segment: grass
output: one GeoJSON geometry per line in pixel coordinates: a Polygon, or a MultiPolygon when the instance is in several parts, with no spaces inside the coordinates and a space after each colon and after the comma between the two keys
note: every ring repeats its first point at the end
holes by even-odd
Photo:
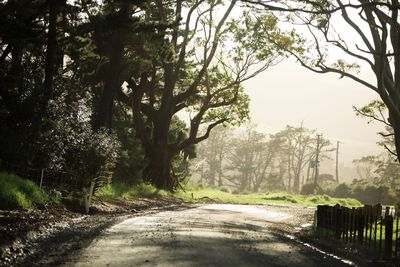
{"type": "Polygon", "coordinates": [[[144,197],[163,196],[172,195],[168,192],[163,190],[158,189],[152,185],[145,183],[141,183],[134,185],[129,185],[122,183],[112,183],[114,184],[101,188],[99,192],[99,196],[111,199],[114,198],[119,198],[140,197],[144,197]]]}
{"type": "Polygon", "coordinates": [[[28,209],[36,207],[40,205],[46,204],[49,200],[48,195],[42,190],[33,182],[22,178],[13,174],[2,172],[0,174],[0,209],[14,209],[19,208],[28,209]]]}
{"type": "Polygon", "coordinates": [[[285,193],[261,193],[239,194],[233,194],[216,189],[196,187],[192,188],[189,188],[184,191],[178,191],[174,195],[187,201],[191,201],[195,202],[205,198],[213,199],[222,202],[237,204],[265,204],[269,203],[282,204],[288,204],[308,206],[327,205],[334,205],[338,204],[351,207],[362,206],[360,202],[354,199],[346,198],[334,198],[327,195],[312,195],[308,196],[285,193]]]}
{"type": "Polygon", "coordinates": [[[201,202],[205,200],[212,200],[219,202],[237,204],[265,204],[269,203],[301,205],[306,206],[329,205],[333,205],[338,204],[351,207],[362,206],[360,202],[354,199],[344,198],[335,198],[325,195],[312,195],[308,196],[285,193],[262,193],[240,194],[234,194],[216,189],[197,187],[186,188],[183,190],[179,190],[173,193],[158,189],[149,184],[141,183],[132,186],[122,183],[114,183],[110,186],[104,187],[99,191],[99,196],[111,199],[116,198],[143,197],[161,196],[182,199],[189,202],[201,202]]]}

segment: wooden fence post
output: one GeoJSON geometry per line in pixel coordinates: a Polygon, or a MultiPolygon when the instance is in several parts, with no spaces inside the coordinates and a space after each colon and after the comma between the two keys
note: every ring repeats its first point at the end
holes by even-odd
{"type": "Polygon", "coordinates": [[[392,256],[393,235],[393,216],[388,213],[385,216],[385,258],[390,259],[392,256]]]}
{"type": "Polygon", "coordinates": [[[335,222],[334,226],[335,230],[335,237],[336,239],[340,239],[342,230],[342,210],[340,206],[341,205],[335,205],[334,209],[335,211],[335,216],[334,218],[335,222]]]}
{"type": "Polygon", "coordinates": [[[357,223],[357,227],[358,241],[361,245],[363,243],[364,225],[364,220],[363,209],[361,208],[360,207],[357,211],[358,218],[357,223]]]}

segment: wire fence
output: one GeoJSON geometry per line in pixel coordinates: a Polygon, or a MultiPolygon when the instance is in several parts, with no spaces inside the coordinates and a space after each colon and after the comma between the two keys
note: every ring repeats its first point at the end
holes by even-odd
{"type": "Polygon", "coordinates": [[[31,168],[23,165],[4,161],[0,161],[0,171],[3,171],[15,174],[26,179],[28,179],[36,183],[40,188],[44,188],[48,189],[53,188],[61,190],[80,190],[84,187],[87,187],[91,181],[96,181],[96,188],[106,185],[111,183],[112,172],[104,170],[99,171],[97,175],[89,182],[77,176],[67,172],[66,171],[54,170],[46,168],[40,169],[31,168]]]}

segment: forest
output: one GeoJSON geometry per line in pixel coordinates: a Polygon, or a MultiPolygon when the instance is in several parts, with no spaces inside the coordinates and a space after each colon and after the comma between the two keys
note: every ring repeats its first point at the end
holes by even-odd
{"type": "MultiPolygon", "coordinates": [[[[211,186],[222,185],[224,177],[240,191],[257,191],[261,188],[298,192],[316,176],[328,184],[338,178],[314,174],[319,163],[314,151],[320,152],[321,159],[334,148],[329,140],[321,139],[316,149],[316,130],[290,126],[268,137],[248,126],[241,138],[230,138],[230,129],[249,121],[249,100],[242,83],[289,57],[293,57],[305,68],[318,73],[334,73],[353,80],[378,93],[381,100],[357,110],[360,115],[385,124],[387,128],[382,144],[390,153],[391,159],[385,159],[382,166],[398,158],[396,152],[400,147],[399,48],[398,1],[356,1],[350,4],[339,1],[179,1],[130,1],[124,0],[86,1],[48,0],[30,1],[2,0],[0,4],[0,120],[0,162],[42,169],[61,170],[73,174],[84,182],[90,181],[101,170],[112,170],[114,180],[132,184],[143,181],[162,189],[175,190],[189,179],[189,165],[201,161],[201,179],[211,186]],[[363,46],[346,42],[332,25],[341,18],[348,28],[355,31],[363,46]],[[357,75],[363,65],[370,68],[376,79],[376,83],[361,78],[357,75]],[[341,50],[345,56],[336,60],[329,56],[331,47],[341,50]],[[234,145],[228,154],[223,151],[229,139],[234,145]],[[222,168],[228,169],[232,176],[223,173],[222,168]],[[389,115],[381,117],[383,108],[389,115]],[[359,17],[352,16],[357,9],[359,17]]],[[[398,180],[389,173],[397,173],[378,166],[379,184],[396,187],[398,180]]],[[[359,166],[372,163],[366,158],[353,162],[359,166]]]]}

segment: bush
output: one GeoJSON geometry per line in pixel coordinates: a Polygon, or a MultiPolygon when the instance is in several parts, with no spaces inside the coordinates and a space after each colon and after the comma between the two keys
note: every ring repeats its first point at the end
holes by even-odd
{"type": "Polygon", "coordinates": [[[34,182],[27,180],[12,174],[2,172],[0,175],[0,209],[11,209],[22,208],[27,209],[32,208],[39,205],[44,205],[49,199],[46,193],[41,190],[34,182]]]}
{"type": "Polygon", "coordinates": [[[309,184],[305,184],[302,186],[300,194],[305,195],[309,195],[314,193],[314,184],[312,183],[307,183],[309,184]]]}
{"type": "Polygon", "coordinates": [[[355,183],[350,186],[344,183],[337,186],[334,190],[333,196],[341,198],[354,198],[364,204],[375,204],[380,203],[384,205],[392,205],[396,204],[398,200],[397,201],[398,196],[396,194],[392,189],[387,186],[383,185],[365,184],[355,183]]]}
{"type": "Polygon", "coordinates": [[[351,193],[351,189],[350,186],[344,183],[342,183],[338,185],[337,186],[334,190],[334,196],[336,197],[343,198],[350,197],[351,193]]]}

